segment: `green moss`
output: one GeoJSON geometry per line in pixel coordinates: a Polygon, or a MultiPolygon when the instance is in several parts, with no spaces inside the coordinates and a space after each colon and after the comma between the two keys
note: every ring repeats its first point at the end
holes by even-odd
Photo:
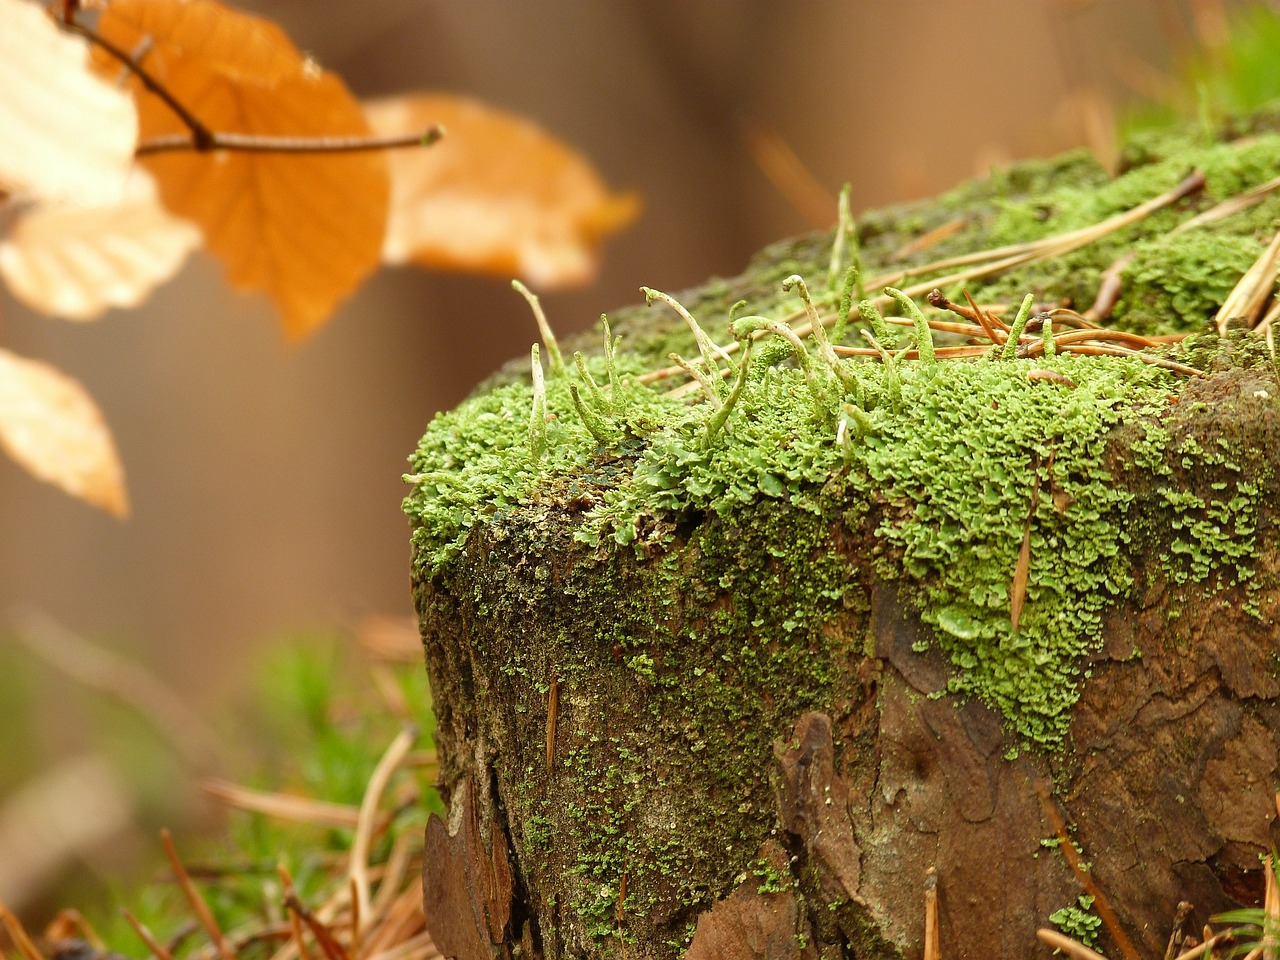
{"type": "MultiPolygon", "coordinates": [[[[605,537],[646,554],[666,548],[679,524],[708,514],[745,529],[770,523],[775,514],[759,507],[773,500],[816,520],[810,536],[764,546],[764,569],[720,572],[719,585],[725,590],[750,589],[751,627],[772,619],[782,642],[842,596],[843,567],[813,562],[813,551],[849,503],[879,502],[880,574],[915,580],[925,601],[922,613],[956,668],[950,689],[996,706],[1019,735],[1046,746],[1061,742],[1077,692],[1079,660],[1100,638],[1104,608],[1129,589],[1123,520],[1130,495],[1113,484],[1103,461],[1108,431],[1171,390],[1172,377],[1135,360],[1062,355],[1038,364],[1072,379],[1075,390],[1027,378],[1032,361],[903,365],[891,400],[885,366],[874,361],[844,361],[870,433],[845,447],[836,442],[836,410],[817,406],[812,383],[801,371],[759,365],[715,443],[704,442],[711,404],[671,407],[650,391],[634,387],[633,407],[667,413],[666,422],[651,421],[624,461],[600,451],[583,433],[564,432],[545,463],[535,468],[519,445],[525,427],[516,412],[531,403],[527,388],[507,387],[501,397],[514,410],[504,416],[493,409],[494,394],[480,397],[454,417],[471,415],[486,439],[483,457],[460,470],[439,470],[440,457],[456,457],[467,435],[451,420],[429,433],[414,465],[432,487],[409,500],[422,522],[414,532],[420,556],[438,567],[460,548],[466,527],[439,522],[455,515],[448,484],[461,484],[473,523],[478,482],[493,484],[502,476],[532,493],[536,473],[556,469],[584,484],[607,468],[610,482],[598,486],[579,539],[598,546],[605,537]],[[1031,562],[1025,609],[1018,632],[1009,624],[1010,586],[1029,513],[1031,562]],[[776,565],[796,567],[794,577],[782,580],[776,565]]],[[[626,661],[646,679],[655,680],[642,654],[626,661]]],[[[507,490],[495,509],[513,505],[521,494],[507,490]]],[[[839,390],[837,377],[828,375],[832,397],[839,390]]]]}
{"type": "Polygon", "coordinates": [[[1123,271],[1124,296],[1117,309],[1126,317],[1128,328],[1140,333],[1161,333],[1175,324],[1193,328],[1212,318],[1235,284],[1259,256],[1265,242],[1254,237],[1193,230],[1182,236],[1156,238],[1136,244],[1133,249],[1134,259],[1123,271]],[[1179,323],[1171,323],[1169,318],[1178,318],[1179,323]]]}

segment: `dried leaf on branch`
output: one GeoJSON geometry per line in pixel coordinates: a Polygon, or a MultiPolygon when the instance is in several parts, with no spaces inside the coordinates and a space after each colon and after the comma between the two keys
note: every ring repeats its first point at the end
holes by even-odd
{"type": "Polygon", "coordinates": [[[86,42],[63,33],[39,6],[26,0],[0,0],[0,130],[4,131],[0,160],[0,190],[42,199],[102,203],[120,199],[133,158],[138,122],[132,98],[89,72],[86,42]]]}
{"type": "MultiPolygon", "coordinates": [[[[312,331],[379,264],[389,193],[386,157],[383,152],[301,153],[178,150],[147,155],[143,161],[155,176],[166,207],[200,225],[210,251],[221,260],[234,287],[267,293],[279,308],[286,333],[295,338],[312,331]]],[[[114,45],[129,51],[148,37],[147,69],[208,128],[219,132],[302,137],[363,136],[370,132],[360,107],[339,78],[303,56],[275,23],[228,9],[213,0],[115,0],[100,19],[99,32],[114,45]]],[[[143,143],[160,136],[190,134],[188,124],[135,77],[129,82],[137,97],[143,143]]],[[[118,68],[104,57],[104,67],[118,68]]]]}
{"type": "Polygon", "coordinates": [[[429,150],[400,150],[389,155],[392,183],[391,212],[383,255],[388,264],[413,262],[427,267],[484,272],[505,277],[517,275],[542,288],[586,282],[595,272],[601,239],[629,223],[639,210],[635,195],[613,195],[586,159],[530,122],[467,98],[433,94],[417,94],[368,102],[364,109],[376,133],[387,135],[405,133],[439,123],[448,131],[444,139],[429,150]]]}
{"type": "Polygon", "coordinates": [[[129,179],[123,202],[106,205],[38,205],[24,214],[0,243],[0,275],[14,295],[36,311],[75,320],[94,320],[110,307],[129,308],[139,305],[155,287],[169,280],[201,242],[201,232],[192,224],[169,213],[160,205],[152,177],[137,167],[129,179]]]}
{"type": "Polygon", "coordinates": [[[96,404],[78,382],[46,364],[0,349],[0,444],[11,457],[38,478],[58,486],[66,492],[121,518],[129,513],[122,467],[109,430],[96,404]]]}

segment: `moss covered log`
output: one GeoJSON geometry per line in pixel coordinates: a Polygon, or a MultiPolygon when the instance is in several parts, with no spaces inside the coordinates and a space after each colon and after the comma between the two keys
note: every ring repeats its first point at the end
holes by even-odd
{"type": "Polygon", "coordinates": [[[1219,204],[1280,176],[1277,118],[1263,115],[1225,129],[1216,143],[1174,134],[1132,146],[1115,178],[1081,154],[1016,166],[928,203],[863,214],[851,236],[809,235],[765,250],[742,275],[622,312],[576,357],[531,380],[514,366],[429,427],[412,464],[413,581],[439,723],[441,790],[451,816],[428,827],[425,887],[428,926],[445,955],[461,957],[918,957],[923,953],[925,876],[935,871],[944,951],[952,957],[1025,956],[1049,918],[1114,950],[1161,954],[1180,899],[1194,903],[1193,921],[1262,896],[1259,855],[1272,844],[1280,732],[1277,365],[1265,337],[1236,325],[1222,338],[1210,321],[1280,226],[1280,198],[1270,192],[1226,216],[1219,204]],[[1060,253],[943,284],[944,300],[993,305],[985,340],[895,294],[887,324],[869,299],[859,310],[846,262],[861,257],[861,276],[946,277],[971,254],[1068,234],[1166,196],[1147,216],[1060,253]],[[1140,352],[1080,318],[1110,277],[1120,280],[1102,328],[1165,338],[1140,352]],[[1002,333],[1026,293],[1038,305],[1020,337],[1002,333]],[[677,352],[702,380],[653,376],[677,352]],[[820,315],[833,329],[805,340],[805,319],[820,315]],[[1198,189],[1171,193],[1194,169],[1198,189]],[[1098,898],[1119,923],[1098,923],[1098,898]]]}

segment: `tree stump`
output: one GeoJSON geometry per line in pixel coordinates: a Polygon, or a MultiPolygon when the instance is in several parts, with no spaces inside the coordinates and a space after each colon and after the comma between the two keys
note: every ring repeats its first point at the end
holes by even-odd
{"type": "Polygon", "coordinates": [[[1280,699],[1277,370],[1264,336],[1244,329],[1268,310],[1276,268],[1221,338],[1211,320],[1272,239],[1277,199],[1179,230],[1178,226],[1280,173],[1275,117],[1237,123],[1214,145],[1172,135],[1132,147],[1115,178],[1081,154],[1018,166],[931,202],[865,214],[851,233],[866,279],[944,262],[899,284],[935,277],[951,302],[965,289],[1010,324],[1025,292],[1039,304],[1014,343],[999,319],[938,311],[919,315],[905,299],[878,301],[912,325],[888,324],[841,301],[841,279],[853,253],[839,233],[805,237],[764,250],[742,275],[675,296],[728,357],[663,303],[618,312],[611,329],[623,339],[574,363],[552,361],[544,387],[514,366],[430,426],[412,462],[413,587],[433,691],[446,818],[427,827],[424,886],[428,930],[446,957],[919,958],[925,954],[926,888],[937,901],[937,937],[947,958],[1028,957],[1038,928],[1054,924],[1115,956],[1163,956],[1180,900],[1191,902],[1191,931],[1219,911],[1262,901],[1261,854],[1276,845],[1280,699]],[[866,347],[865,328],[886,353],[838,358],[823,338],[802,340],[808,315],[795,274],[807,279],[835,342],[866,347]],[[1094,223],[1109,229],[976,275],[950,280],[964,254],[983,264],[1011,258],[1010,244],[1067,236],[1094,223]],[[1180,345],[1146,349],[1111,332],[1203,331],[1180,345]],[[674,350],[704,372],[702,387],[685,375],[651,378],[674,350]],[[1100,332],[1076,315],[1117,283],[1100,332]],[[740,297],[755,318],[733,318],[740,297]]]}

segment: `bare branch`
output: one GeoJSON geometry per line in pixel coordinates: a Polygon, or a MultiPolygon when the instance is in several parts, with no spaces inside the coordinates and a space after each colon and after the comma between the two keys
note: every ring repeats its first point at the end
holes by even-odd
{"type": "Polygon", "coordinates": [[[196,149],[208,149],[214,135],[212,131],[183,105],[173,94],[132,55],[89,28],[73,20],[61,23],[64,29],[81,36],[113,57],[138,78],[148,90],[160,98],[190,130],[192,142],[200,145],[196,149]]]}
{"type": "Polygon", "coordinates": [[[134,154],[139,157],[165,152],[185,151],[208,152],[220,150],[265,153],[345,153],[432,145],[444,135],[444,128],[437,124],[416,133],[391,136],[340,136],[306,137],[217,132],[211,129],[193,113],[154,75],[134,56],[100,35],[92,29],[71,19],[59,21],[63,28],[84,38],[116,59],[146,87],[167,105],[191,133],[159,136],[138,144],[134,154]]]}
{"type": "Polygon", "coordinates": [[[428,146],[438,141],[444,134],[444,128],[438,124],[416,133],[391,136],[340,136],[304,137],[212,132],[206,141],[194,135],[176,134],[156,137],[139,143],[134,154],[139,157],[166,152],[187,151],[206,152],[220,150],[261,153],[303,153],[308,154],[357,152],[407,147],[428,146]]]}

